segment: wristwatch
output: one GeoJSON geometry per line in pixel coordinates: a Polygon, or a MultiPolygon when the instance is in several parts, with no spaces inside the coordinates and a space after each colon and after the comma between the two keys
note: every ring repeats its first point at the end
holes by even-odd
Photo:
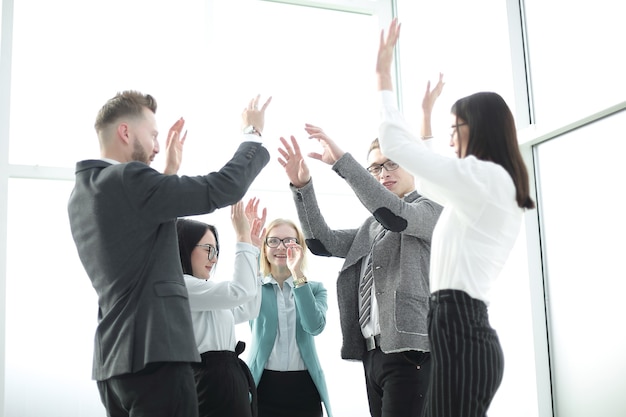
{"type": "Polygon", "coordinates": [[[294,286],[297,288],[307,283],[308,282],[306,276],[303,275],[302,277],[298,278],[293,280],[294,286]]]}
{"type": "Polygon", "coordinates": [[[243,133],[246,134],[255,134],[259,136],[262,136],[260,131],[259,131],[252,125],[248,125],[243,129],[243,133]]]}

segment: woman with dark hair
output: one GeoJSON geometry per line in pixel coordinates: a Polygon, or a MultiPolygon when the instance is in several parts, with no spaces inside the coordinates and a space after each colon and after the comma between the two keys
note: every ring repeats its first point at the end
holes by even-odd
{"type": "MultiPolygon", "coordinates": [[[[394,101],[391,71],[393,53],[401,27],[395,18],[390,25],[387,37],[381,33],[376,72],[382,102],[379,144],[386,155],[415,175],[422,193],[445,207],[433,232],[430,272],[431,305],[429,315],[432,366],[430,388],[426,402],[424,415],[428,417],[473,417],[484,416],[501,382],[504,363],[503,353],[496,333],[489,323],[487,309],[490,299],[490,291],[514,245],[520,230],[524,211],[536,207],[529,193],[528,174],[519,150],[513,116],[503,99],[495,93],[479,93],[461,99],[453,105],[451,141],[458,158],[449,158],[430,151],[426,145],[411,134],[394,101]]],[[[425,95],[440,94],[429,86],[425,95]]]]}
{"type": "Polygon", "coordinates": [[[256,214],[259,200],[251,199],[244,211],[243,202],[231,206],[231,218],[237,237],[233,281],[214,282],[210,278],[214,275],[220,249],[217,231],[214,226],[190,219],[178,219],[177,224],[180,257],[189,298],[189,302],[197,347],[201,355],[201,363],[192,364],[197,390],[200,417],[215,416],[256,416],[256,389],[247,365],[237,356],[243,352],[245,343],[236,341],[234,325],[254,319],[258,315],[260,304],[258,269],[258,260],[263,224],[265,220],[265,209],[261,219],[256,214]]]}

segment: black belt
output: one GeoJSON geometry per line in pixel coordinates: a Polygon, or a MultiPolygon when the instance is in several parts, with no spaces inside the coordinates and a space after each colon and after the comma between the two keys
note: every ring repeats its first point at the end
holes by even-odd
{"type": "Polygon", "coordinates": [[[486,309],[486,305],[483,301],[473,298],[465,292],[461,290],[444,289],[432,293],[430,297],[431,303],[436,304],[450,303],[459,304],[465,304],[470,305],[476,308],[486,309]]]}
{"type": "Polygon", "coordinates": [[[380,334],[373,336],[364,339],[365,343],[366,350],[369,351],[373,350],[380,347],[380,334]]]}

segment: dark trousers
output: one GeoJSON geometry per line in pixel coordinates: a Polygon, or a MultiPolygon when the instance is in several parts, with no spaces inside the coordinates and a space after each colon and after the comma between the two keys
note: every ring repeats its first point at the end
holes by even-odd
{"type": "Polygon", "coordinates": [[[504,358],[497,334],[491,327],[488,320],[487,307],[482,301],[471,298],[467,293],[457,290],[440,290],[431,295],[431,308],[429,314],[429,334],[433,364],[432,377],[426,403],[424,417],[484,417],[489,406],[501,382],[504,368],[504,358]]]}
{"type": "Polygon", "coordinates": [[[148,364],[144,369],[136,373],[122,375],[113,377],[103,381],[97,381],[101,399],[107,411],[107,417],[198,417],[198,411],[197,398],[193,376],[190,364],[181,362],[162,362],[148,364]]]}
{"type": "Polygon", "coordinates": [[[253,378],[247,365],[238,356],[243,350],[244,342],[239,342],[237,352],[227,351],[211,351],[201,354],[202,363],[192,365],[196,384],[200,417],[257,417],[256,402],[256,390],[253,378]]]}
{"type": "Polygon", "coordinates": [[[322,409],[320,396],[314,383],[308,371],[292,371],[284,372],[264,370],[257,389],[259,417],[322,417],[322,409]]]}
{"type": "Polygon", "coordinates": [[[431,366],[430,353],[417,351],[409,351],[385,354],[377,347],[365,353],[363,360],[370,413],[372,417],[420,417],[423,407],[423,403],[428,387],[431,366]]]}

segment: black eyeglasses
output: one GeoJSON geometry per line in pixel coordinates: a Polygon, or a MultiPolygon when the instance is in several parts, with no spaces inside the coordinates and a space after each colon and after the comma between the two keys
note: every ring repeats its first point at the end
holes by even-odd
{"type": "Polygon", "coordinates": [[[196,245],[196,247],[201,247],[205,249],[206,249],[208,258],[209,261],[214,259],[218,255],[218,251],[216,247],[210,244],[202,244],[200,245],[196,245]]]}
{"type": "Polygon", "coordinates": [[[295,243],[297,244],[299,243],[297,238],[293,237],[288,237],[281,239],[277,237],[267,237],[265,240],[266,245],[271,248],[278,248],[282,241],[283,245],[283,246],[287,247],[287,244],[291,243],[295,243]]]}
{"type": "Polygon", "coordinates": [[[367,168],[367,171],[371,174],[376,176],[380,174],[382,172],[382,168],[386,168],[384,169],[389,172],[395,170],[399,168],[398,164],[390,160],[386,160],[383,164],[373,164],[367,168]]]}
{"type": "Polygon", "coordinates": [[[453,136],[456,131],[457,131],[459,127],[467,125],[467,123],[463,122],[464,123],[459,123],[451,125],[451,127],[453,130],[450,135],[453,136]]]}

